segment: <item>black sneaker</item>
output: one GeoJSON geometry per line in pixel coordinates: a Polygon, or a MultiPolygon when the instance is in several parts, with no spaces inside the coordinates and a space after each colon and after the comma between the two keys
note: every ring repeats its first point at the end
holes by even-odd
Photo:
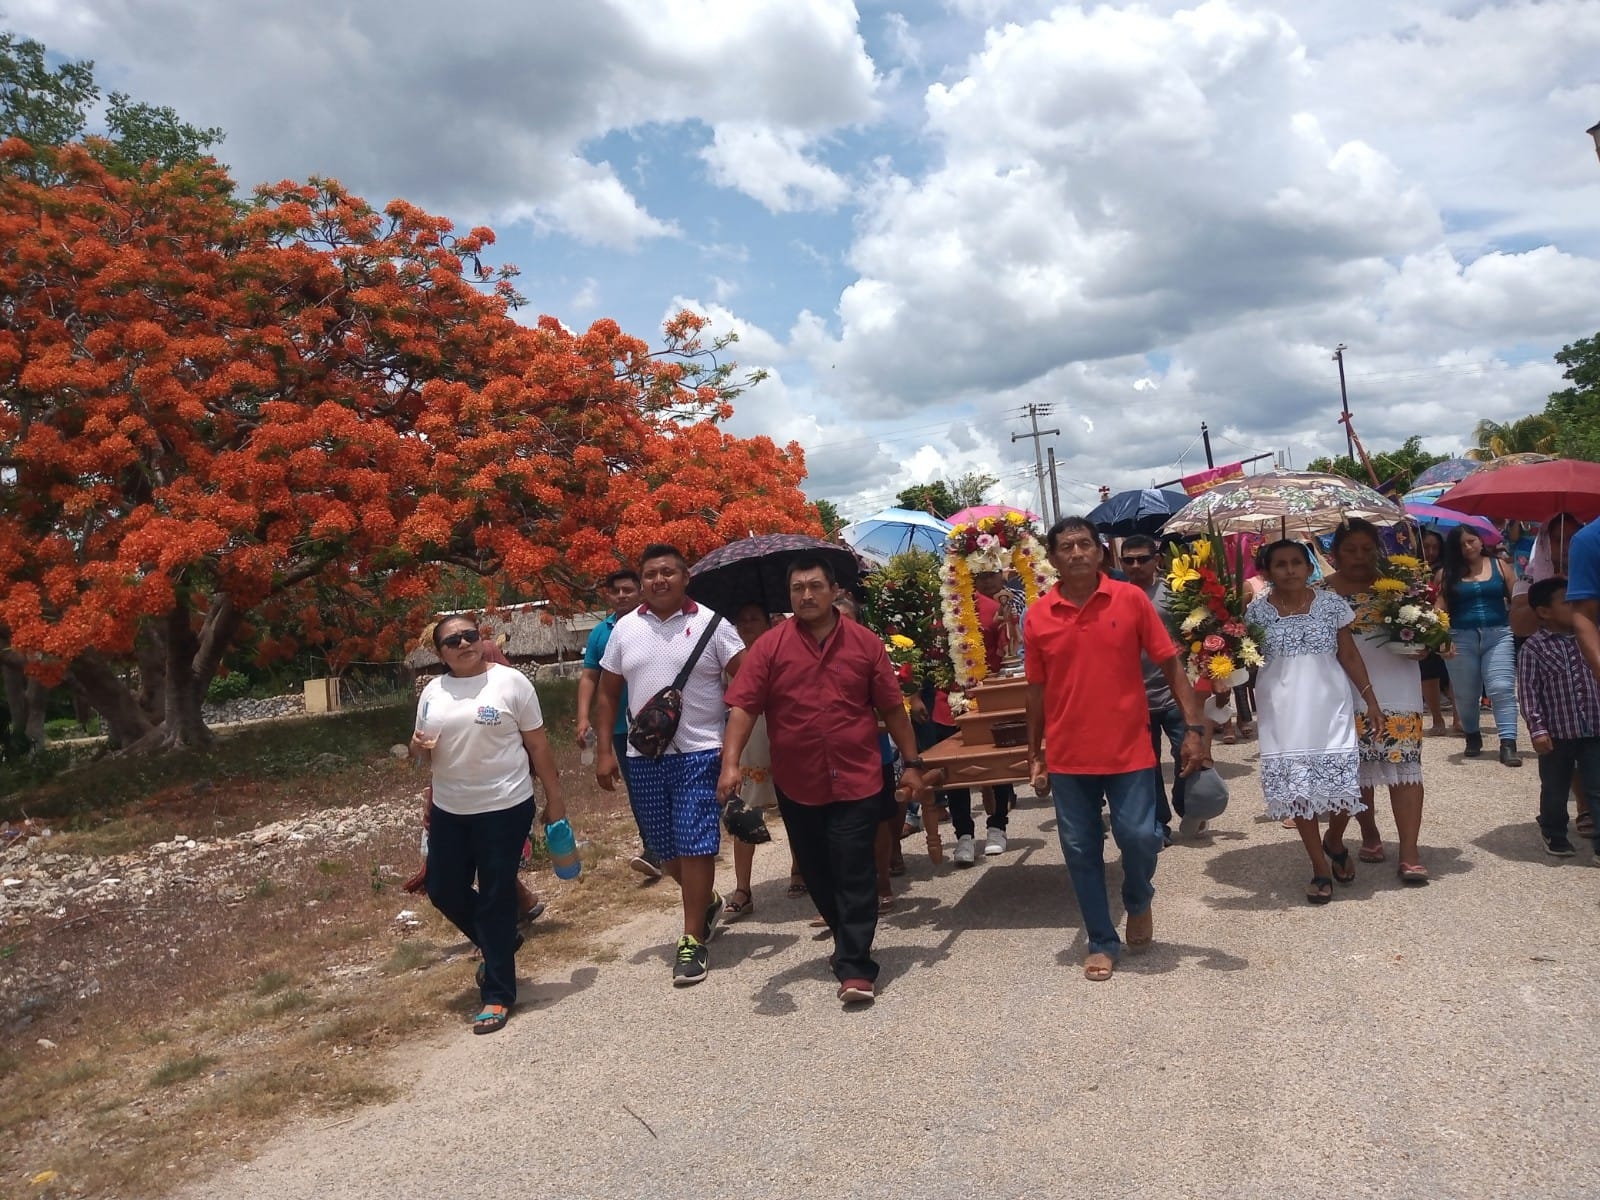
{"type": "Polygon", "coordinates": [[[678,987],[690,986],[702,981],[708,973],[708,951],[705,943],[688,935],[683,935],[678,942],[673,975],[673,986],[678,987]]]}
{"type": "Polygon", "coordinates": [[[1466,745],[1463,753],[1466,758],[1477,758],[1481,754],[1483,743],[1483,739],[1481,734],[1468,733],[1465,738],[1466,745]]]}
{"type": "Polygon", "coordinates": [[[633,870],[642,875],[648,880],[658,880],[662,877],[661,862],[659,856],[645,847],[631,859],[629,865],[633,870]]]}
{"type": "Polygon", "coordinates": [[[725,901],[721,894],[713,890],[711,902],[705,913],[705,936],[704,941],[708,944],[715,936],[719,928],[725,906],[725,901]]]}
{"type": "Polygon", "coordinates": [[[1575,855],[1575,849],[1565,833],[1551,834],[1542,830],[1540,836],[1547,854],[1557,857],[1570,857],[1575,855]]]}

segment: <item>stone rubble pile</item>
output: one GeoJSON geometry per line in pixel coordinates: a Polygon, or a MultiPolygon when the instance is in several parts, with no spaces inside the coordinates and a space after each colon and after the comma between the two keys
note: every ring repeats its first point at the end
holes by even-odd
{"type": "Polygon", "coordinates": [[[159,903],[173,892],[231,903],[245,900],[252,884],[268,876],[277,860],[311,854],[323,856],[368,844],[381,832],[419,823],[417,807],[410,801],[335,810],[281,820],[227,837],[197,838],[182,834],[132,853],[105,857],[53,851],[54,831],[34,823],[5,827],[10,836],[0,842],[0,929],[33,924],[36,920],[65,919],[99,908],[159,903]]]}

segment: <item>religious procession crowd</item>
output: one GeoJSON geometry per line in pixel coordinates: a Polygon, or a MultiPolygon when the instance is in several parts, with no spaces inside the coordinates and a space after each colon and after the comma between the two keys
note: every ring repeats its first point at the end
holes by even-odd
{"type": "MultiPolygon", "coordinates": [[[[854,554],[811,538],[779,538],[733,586],[717,550],[693,567],[674,546],[655,544],[601,585],[611,613],[588,640],[578,700],[577,736],[603,790],[625,789],[643,844],[632,866],[679,885],[683,920],[671,967],[676,987],[704,981],[717,928],[752,912],[751,862],[774,810],[788,832],[791,895],[807,896],[831,939],[830,965],[843,1004],[872,1003],[879,968],[871,953],[880,913],[892,909],[903,837],[949,812],[958,868],[979,857],[972,790],[947,786],[943,767],[963,712],[983,704],[983,681],[1012,676],[1025,682],[1026,777],[984,788],[985,857],[1003,856],[1018,782],[1053,801],[1068,876],[1085,926],[1084,977],[1108,980],[1122,950],[1151,943],[1157,857],[1177,837],[1201,837],[1227,795],[1211,764],[1213,739],[1257,738],[1267,814],[1299,832],[1311,871],[1305,899],[1325,905],[1362,863],[1388,860],[1373,799],[1386,790],[1396,829],[1396,878],[1412,888],[1430,880],[1420,847],[1425,737],[1463,738],[1466,758],[1482,754],[1486,715],[1504,767],[1519,768],[1518,705],[1540,768],[1537,831],[1548,854],[1570,855],[1568,791],[1578,798],[1577,835],[1594,839],[1600,776],[1600,527],[1561,512],[1542,522],[1524,546],[1522,529],[1397,530],[1345,516],[1327,538],[1206,533],[1164,545],[1145,533],[1111,539],[1085,517],[1062,517],[1040,538],[1027,514],[1010,511],[954,528],[941,561],[913,551],[858,579],[854,554]],[[1121,930],[1107,893],[1104,847],[1107,830],[1121,853],[1121,930]],[[733,835],[735,885],[724,897],[714,879],[723,831],[733,835]]],[[[471,613],[439,619],[431,637],[446,670],[422,690],[412,750],[431,767],[425,876],[417,884],[481,952],[479,1034],[504,1027],[516,998],[514,954],[541,903],[519,883],[518,862],[536,816],[567,841],[563,793],[533,684],[501,660],[471,613]],[[536,815],[535,777],[546,800],[536,815]]]]}

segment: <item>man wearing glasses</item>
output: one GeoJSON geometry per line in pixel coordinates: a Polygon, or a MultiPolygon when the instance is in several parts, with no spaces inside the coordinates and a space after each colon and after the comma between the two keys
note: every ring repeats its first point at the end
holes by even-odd
{"type": "MultiPolygon", "coordinates": [[[[1156,757],[1155,776],[1158,794],[1157,819],[1165,847],[1173,843],[1171,822],[1174,809],[1183,818],[1184,779],[1176,772],[1186,728],[1184,714],[1174,698],[1161,667],[1146,655],[1141,655],[1141,662],[1150,720],[1150,736],[1156,757]],[[1161,748],[1163,737],[1169,742],[1175,768],[1170,807],[1161,762],[1161,748]]],[[[1122,541],[1118,559],[1128,582],[1144,591],[1165,621],[1169,597],[1168,589],[1160,573],[1159,545],[1152,537],[1136,533],[1122,541]]],[[[1200,823],[1183,822],[1179,829],[1186,835],[1199,832],[1200,823]]]]}

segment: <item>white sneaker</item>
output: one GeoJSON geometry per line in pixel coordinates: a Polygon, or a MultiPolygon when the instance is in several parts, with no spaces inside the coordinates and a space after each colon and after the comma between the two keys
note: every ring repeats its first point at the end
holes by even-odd
{"type": "Polygon", "coordinates": [[[988,856],[997,856],[1004,853],[1008,847],[1008,841],[1006,831],[999,828],[990,828],[987,832],[984,854],[988,856]]]}
{"type": "Polygon", "coordinates": [[[975,862],[975,843],[973,835],[962,835],[957,841],[952,857],[953,863],[958,866],[971,867],[975,862]]]}
{"type": "Polygon", "coordinates": [[[1180,821],[1179,834],[1183,837],[1194,837],[1206,831],[1208,827],[1208,821],[1184,816],[1180,821]]]}

